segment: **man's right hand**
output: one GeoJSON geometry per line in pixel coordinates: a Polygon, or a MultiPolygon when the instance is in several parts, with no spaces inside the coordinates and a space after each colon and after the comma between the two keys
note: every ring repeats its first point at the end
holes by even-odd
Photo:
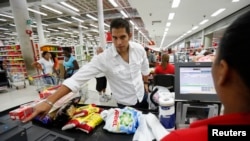
{"type": "Polygon", "coordinates": [[[44,101],[42,101],[42,102],[33,107],[33,111],[31,115],[23,120],[22,122],[26,122],[30,121],[34,118],[38,116],[41,118],[45,117],[48,113],[52,107],[52,106],[44,101]]]}

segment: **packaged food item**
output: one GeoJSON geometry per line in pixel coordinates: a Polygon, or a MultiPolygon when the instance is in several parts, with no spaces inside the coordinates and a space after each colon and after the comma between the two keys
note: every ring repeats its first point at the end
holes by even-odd
{"type": "Polygon", "coordinates": [[[91,113],[100,113],[102,110],[103,109],[95,106],[97,105],[93,104],[90,104],[85,106],[79,107],[75,110],[74,116],[73,114],[74,118],[76,117],[85,116],[91,113]]]}
{"type": "Polygon", "coordinates": [[[20,107],[16,109],[9,112],[10,118],[14,120],[18,119],[19,120],[23,120],[27,117],[30,116],[33,111],[33,107],[29,106],[22,106],[24,107],[20,107]]]}
{"type": "Polygon", "coordinates": [[[72,118],[69,122],[62,127],[62,130],[66,130],[74,128],[83,122],[84,122],[84,118],[86,117],[75,117],[77,118],[72,118]]]}
{"type": "Polygon", "coordinates": [[[131,134],[135,133],[136,130],[139,124],[139,118],[142,113],[139,111],[133,108],[129,107],[126,107],[122,109],[118,108],[113,108],[108,110],[104,110],[101,114],[102,117],[105,122],[104,129],[110,132],[117,133],[124,133],[131,134]]]}
{"type": "Polygon", "coordinates": [[[103,120],[100,114],[98,113],[90,113],[90,114],[83,118],[83,122],[82,122],[76,126],[76,128],[87,133],[89,133],[93,131],[95,127],[99,125],[103,120]]]}
{"type": "Polygon", "coordinates": [[[39,97],[42,99],[45,99],[49,96],[53,94],[56,90],[46,90],[48,89],[44,90],[39,93],[39,97]]]}

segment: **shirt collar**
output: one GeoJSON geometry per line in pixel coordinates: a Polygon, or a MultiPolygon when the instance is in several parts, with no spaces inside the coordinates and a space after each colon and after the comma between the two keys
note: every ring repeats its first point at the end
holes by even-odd
{"type": "MultiPolygon", "coordinates": [[[[113,57],[114,57],[118,55],[119,55],[113,43],[112,45],[112,53],[113,57]]],[[[132,46],[130,41],[129,44],[129,49],[133,49],[134,48],[133,44],[132,46]]]]}

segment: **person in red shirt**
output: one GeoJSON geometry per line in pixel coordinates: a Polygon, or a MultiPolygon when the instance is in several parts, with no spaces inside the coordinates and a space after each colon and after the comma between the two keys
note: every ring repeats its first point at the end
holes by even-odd
{"type": "MultiPolygon", "coordinates": [[[[183,129],[178,129],[169,133],[169,134],[162,138],[161,141],[208,141],[208,125],[230,125],[231,128],[233,124],[234,125],[246,125],[250,126],[250,78],[249,74],[250,70],[249,66],[247,65],[250,61],[249,54],[250,50],[249,45],[250,47],[249,33],[250,35],[250,11],[248,11],[233,22],[226,30],[222,38],[213,63],[212,70],[212,75],[216,91],[219,98],[224,107],[224,112],[222,115],[214,117],[208,119],[200,120],[191,123],[189,128],[183,129]]],[[[238,129],[244,131],[244,127],[243,129],[238,129]]]]}
{"type": "Polygon", "coordinates": [[[154,72],[154,74],[175,74],[175,68],[173,64],[169,63],[169,58],[170,58],[168,54],[163,54],[161,58],[161,64],[156,66],[154,72]]]}

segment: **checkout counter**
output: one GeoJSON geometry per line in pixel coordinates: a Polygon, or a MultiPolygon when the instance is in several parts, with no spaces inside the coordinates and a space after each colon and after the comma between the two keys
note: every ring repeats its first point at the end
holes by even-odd
{"type": "MultiPolygon", "coordinates": [[[[23,123],[18,120],[14,120],[10,119],[8,112],[16,108],[13,108],[0,113],[0,141],[81,141],[85,140],[90,141],[130,141],[134,138],[133,137],[134,134],[130,134],[112,133],[107,131],[103,129],[105,122],[103,122],[95,128],[92,132],[88,134],[80,130],[75,129],[71,129],[63,131],[61,129],[54,127],[46,127],[40,124],[38,124],[34,122],[23,123]]],[[[144,114],[150,112],[156,114],[157,114],[157,112],[152,110],[153,111],[149,110],[145,111],[141,110],[144,114]]],[[[101,106],[97,106],[106,109],[113,108],[115,107],[101,106]]]]}

